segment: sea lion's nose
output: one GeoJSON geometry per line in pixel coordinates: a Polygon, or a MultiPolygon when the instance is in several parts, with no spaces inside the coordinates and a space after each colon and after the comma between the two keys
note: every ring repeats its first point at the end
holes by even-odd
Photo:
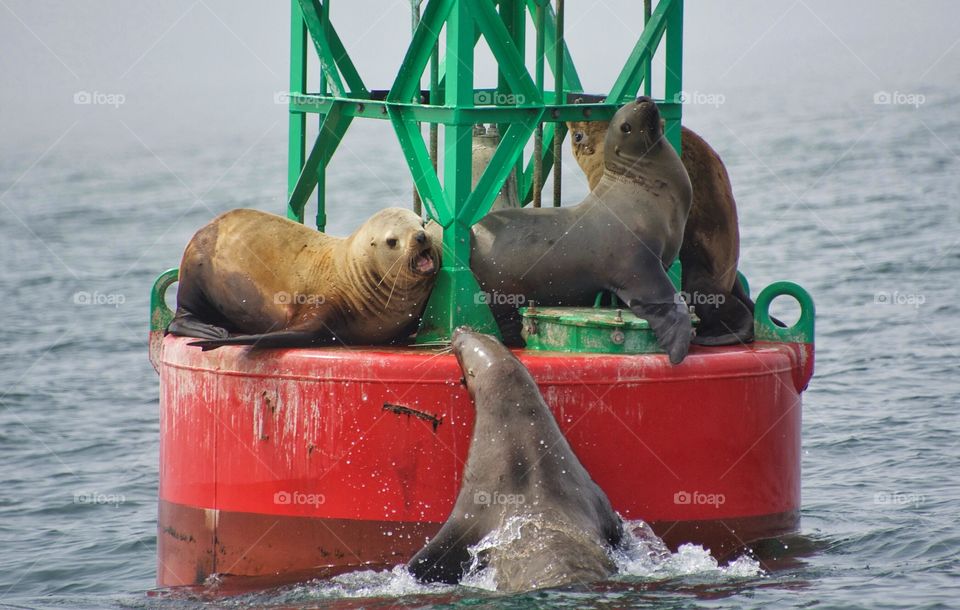
{"type": "Polygon", "coordinates": [[[416,234],[415,238],[416,242],[422,245],[426,242],[426,234],[425,232],[421,230],[416,234]]]}
{"type": "Polygon", "coordinates": [[[640,105],[646,103],[654,103],[652,98],[644,95],[645,96],[641,96],[636,99],[636,104],[640,105]]]}

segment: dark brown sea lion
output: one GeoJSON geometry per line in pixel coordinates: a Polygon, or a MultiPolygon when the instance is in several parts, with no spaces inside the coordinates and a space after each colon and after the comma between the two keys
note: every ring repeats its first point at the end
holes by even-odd
{"type": "Polygon", "coordinates": [[[608,551],[622,543],[623,525],[603,491],[596,485],[571,449],[529,372],[507,348],[494,338],[459,328],[454,333],[451,345],[463,371],[465,382],[476,409],[474,429],[459,494],[450,516],[436,536],[409,561],[408,569],[422,581],[459,583],[471,561],[468,547],[476,546],[487,536],[508,530],[517,535],[488,544],[478,555],[479,567],[494,568],[497,590],[513,592],[600,580],[617,571],[608,551]]]}
{"type": "MultiPolygon", "coordinates": [[[[739,232],[736,205],[726,168],[717,153],[698,134],[683,126],[681,132],[682,162],[688,173],[693,191],[693,201],[687,221],[679,257],[682,267],[682,293],[689,304],[693,305],[700,321],[694,343],[709,345],[734,344],[753,340],[753,304],[738,280],[739,232]]],[[[604,142],[608,122],[568,122],[574,156],[588,179],[591,189],[598,185],[603,174],[604,142]]]]}
{"type": "Polygon", "coordinates": [[[170,333],[204,339],[194,343],[206,349],[236,344],[264,347],[291,347],[338,342],[346,344],[381,344],[404,338],[415,329],[435,280],[440,253],[416,213],[398,207],[378,211],[348,238],[328,236],[286,218],[247,208],[226,212],[198,231],[186,247],[180,268],[176,316],[167,329],[170,333]]]}
{"type": "Polygon", "coordinates": [[[688,350],[691,334],[691,323],[688,311],[664,271],[674,261],[679,250],[691,200],[691,188],[687,174],[675,150],[664,140],[659,110],[650,98],[642,97],[618,110],[606,134],[606,148],[616,153],[605,157],[602,178],[581,203],[573,207],[508,209],[491,212],[473,227],[471,265],[508,345],[521,342],[517,304],[534,301],[543,305],[589,306],[601,290],[615,293],[635,314],[647,320],[673,364],[681,362],[688,350]]]}

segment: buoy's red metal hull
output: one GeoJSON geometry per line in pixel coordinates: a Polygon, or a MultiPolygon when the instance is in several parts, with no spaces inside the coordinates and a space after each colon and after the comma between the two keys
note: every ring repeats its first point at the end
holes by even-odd
{"type": "MultiPolygon", "coordinates": [[[[444,522],[458,492],[475,414],[454,356],[424,349],[346,348],[254,351],[230,347],[207,352],[186,345],[191,340],[171,336],[155,341],[154,360],[160,372],[161,443],[158,542],[158,583],[162,586],[198,584],[213,573],[286,580],[319,576],[364,566],[386,567],[406,561],[444,522]]],[[[750,347],[695,348],[680,366],[671,366],[663,355],[626,356],[519,351],[579,459],[625,519],[645,519],[670,545],[688,541],[704,544],[721,556],[754,540],[784,533],[797,526],[800,503],[801,394],[813,370],[813,345],[758,342],[750,347]]]]}

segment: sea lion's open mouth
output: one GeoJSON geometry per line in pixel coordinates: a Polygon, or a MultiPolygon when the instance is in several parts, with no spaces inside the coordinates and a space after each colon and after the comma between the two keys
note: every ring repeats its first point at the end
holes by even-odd
{"type": "Polygon", "coordinates": [[[412,259],[411,264],[413,271],[422,275],[432,275],[436,270],[436,263],[433,258],[431,250],[429,248],[421,251],[412,259]]]}

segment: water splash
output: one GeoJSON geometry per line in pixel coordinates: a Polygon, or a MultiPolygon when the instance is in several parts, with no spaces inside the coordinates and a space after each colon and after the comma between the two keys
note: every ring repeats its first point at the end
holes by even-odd
{"type": "Polygon", "coordinates": [[[314,599],[396,597],[411,595],[428,595],[453,591],[455,587],[449,585],[420,583],[403,565],[398,565],[387,571],[364,570],[342,574],[326,580],[317,580],[295,587],[291,592],[292,597],[300,600],[314,599]]]}
{"type": "MultiPolygon", "coordinates": [[[[624,538],[621,547],[609,552],[616,569],[615,580],[665,580],[681,578],[688,576],[705,576],[722,580],[754,577],[763,574],[763,570],[757,560],[745,555],[739,557],[723,566],[702,546],[691,544],[683,544],[673,553],[643,520],[624,521],[624,538]]],[[[473,560],[461,584],[468,587],[492,591],[496,590],[496,570],[490,567],[485,567],[480,559],[485,553],[496,548],[502,552],[516,552],[518,542],[522,542],[525,549],[536,549],[538,536],[542,534],[545,523],[536,517],[527,515],[514,515],[468,550],[473,560]]],[[[574,532],[564,531],[566,535],[579,535],[574,532]]]]}

